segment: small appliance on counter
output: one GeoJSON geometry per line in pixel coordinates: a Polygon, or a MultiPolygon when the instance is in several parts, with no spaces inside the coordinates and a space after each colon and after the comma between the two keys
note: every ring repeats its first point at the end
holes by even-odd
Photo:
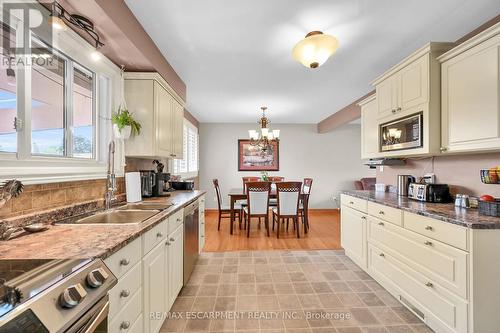
{"type": "Polygon", "coordinates": [[[174,190],[180,190],[189,191],[194,190],[194,181],[170,181],[171,187],[174,190]]]}
{"type": "Polygon", "coordinates": [[[449,188],[448,184],[436,184],[414,183],[410,183],[408,190],[408,197],[415,200],[424,202],[439,203],[449,203],[452,199],[449,188]]]}
{"type": "Polygon", "coordinates": [[[141,170],[140,172],[141,188],[141,193],[142,197],[152,197],[153,195],[153,187],[154,187],[156,183],[156,179],[155,172],[152,170],[141,170]]]}
{"type": "Polygon", "coordinates": [[[410,175],[398,175],[397,182],[397,194],[400,196],[408,196],[408,192],[409,186],[410,184],[415,182],[416,178],[410,175]]]}

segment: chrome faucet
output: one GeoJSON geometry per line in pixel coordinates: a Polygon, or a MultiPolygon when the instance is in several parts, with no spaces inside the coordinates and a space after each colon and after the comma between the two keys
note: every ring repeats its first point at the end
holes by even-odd
{"type": "Polygon", "coordinates": [[[108,159],[107,182],[107,187],[105,195],[105,209],[107,210],[111,208],[112,203],[114,203],[117,199],[115,195],[115,191],[117,190],[116,185],[116,177],[114,171],[114,161],[115,147],[115,143],[113,140],[109,143],[108,152],[108,159]]]}

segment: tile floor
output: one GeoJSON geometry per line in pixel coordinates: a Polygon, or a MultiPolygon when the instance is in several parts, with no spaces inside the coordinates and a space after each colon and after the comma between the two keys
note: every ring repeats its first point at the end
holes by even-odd
{"type": "Polygon", "coordinates": [[[342,251],[326,250],[317,251],[267,251],[223,252],[203,253],[200,258],[189,282],[183,289],[170,312],[171,318],[166,320],[160,332],[248,332],[327,333],[428,333],[432,331],[356,265],[342,251]]]}

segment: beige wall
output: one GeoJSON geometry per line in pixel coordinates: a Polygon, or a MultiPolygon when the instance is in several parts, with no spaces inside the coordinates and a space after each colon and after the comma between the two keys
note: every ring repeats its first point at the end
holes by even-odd
{"type": "MultiPolygon", "coordinates": [[[[315,125],[294,125],[272,124],[272,128],[280,129],[280,171],[269,174],[283,176],[288,180],[302,180],[305,176],[314,178],[311,197],[311,208],[336,208],[332,197],[337,196],[340,190],[354,188],[353,181],[366,176],[375,176],[375,171],[363,165],[360,156],[360,125],[347,125],[325,134],[317,134],[315,125]]],[[[216,204],[214,200],[212,178],[218,178],[225,200],[229,189],[243,186],[241,176],[261,175],[259,172],[238,172],[238,147],[237,140],[247,138],[248,130],[256,128],[258,124],[238,124],[200,123],[200,189],[209,191],[207,198],[207,208],[215,208],[216,204]]]]}
{"type": "Polygon", "coordinates": [[[449,184],[453,193],[457,193],[475,195],[489,194],[500,198],[500,185],[489,185],[481,183],[479,173],[479,169],[494,167],[500,165],[500,154],[496,153],[488,154],[458,155],[419,159],[408,159],[406,166],[388,167],[384,167],[383,173],[377,168],[377,182],[394,185],[398,174],[409,174],[420,177],[427,173],[435,172],[437,182],[449,184]]]}

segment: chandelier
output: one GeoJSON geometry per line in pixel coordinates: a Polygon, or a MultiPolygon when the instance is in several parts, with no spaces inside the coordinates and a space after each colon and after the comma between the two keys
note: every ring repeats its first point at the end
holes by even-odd
{"type": "Polygon", "coordinates": [[[270,130],[267,126],[270,122],[265,113],[268,107],[263,106],[261,107],[262,113],[262,118],[256,123],[260,124],[260,132],[257,130],[250,130],[248,131],[250,139],[250,145],[259,147],[262,151],[266,151],[271,143],[279,141],[280,130],[270,130]]]}

